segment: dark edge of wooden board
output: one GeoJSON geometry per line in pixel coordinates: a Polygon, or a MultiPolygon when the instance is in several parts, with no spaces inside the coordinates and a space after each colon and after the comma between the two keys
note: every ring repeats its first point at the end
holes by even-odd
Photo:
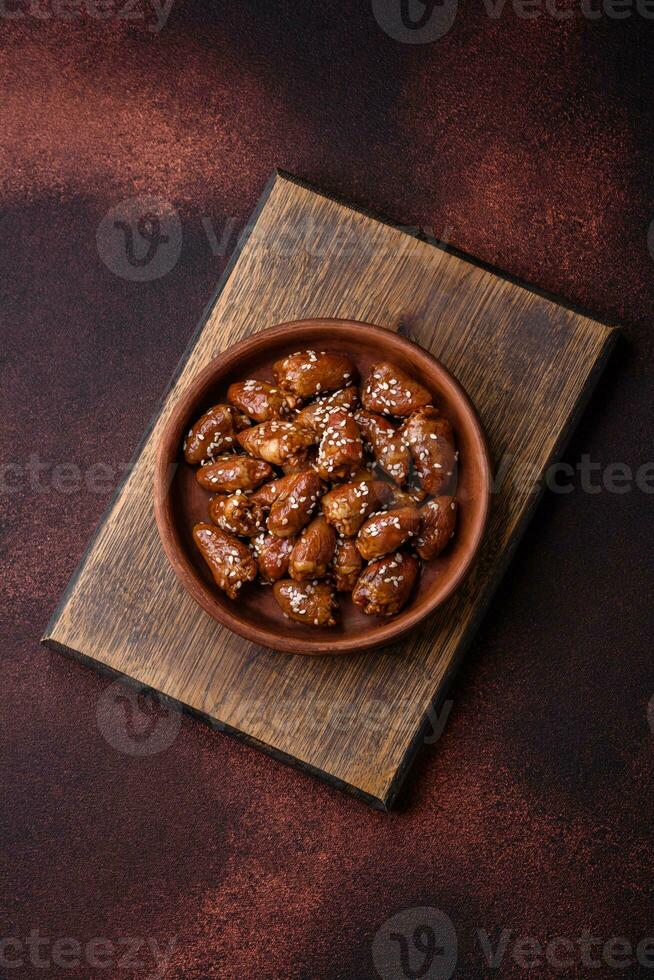
{"type": "MultiPolygon", "coordinates": [[[[530,500],[495,568],[483,598],[476,600],[474,612],[441,681],[430,709],[439,714],[467,651],[499,587],[521,541],[545,493],[541,477],[541,484],[530,500]]],[[[543,468],[543,473],[562,456],[588,404],[620,336],[620,332],[615,329],[607,334],[601,353],[595,362],[566,425],[562,430],[543,468]]],[[[424,742],[431,721],[427,712],[416,735],[408,747],[391,783],[384,801],[384,809],[391,810],[414,759],[424,742]]]]}
{"type": "MultiPolygon", "coordinates": [[[[262,193],[205,309],[183,352],[119,483],[93,532],[49,621],[40,642],[47,646],[103,673],[126,680],[141,689],[147,689],[147,685],[53,639],[51,635],[102,529],[118,500],[128,479],[150,436],[166,402],[233,271],[277,180],[282,179],[425,243],[544,298],[577,314],[585,316],[606,327],[607,333],[603,349],[590,374],[567,424],[548,459],[546,467],[556,460],[569,440],[587,404],[618,337],[618,332],[608,324],[598,320],[593,314],[531,285],[477,258],[428,236],[421,231],[408,228],[333,194],[328,194],[301,178],[277,168],[269,178],[262,193]]],[[[156,691],[158,695],[190,715],[206,722],[213,730],[221,730],[295,768],[299,768],[323,779],[329,784],[387,812],[393,805],[410,766],[424,740],[429,720],[427,715],[406,752],[384,799],[375,797],[321,769],[287,754],[182,702],[156,691]]],[[[440,685],[433,704],[436,711],[442,705],[462,660],[543,494],[542,486],[525,511],[503,555],[486,595],[473,616],[440,685]]]]}

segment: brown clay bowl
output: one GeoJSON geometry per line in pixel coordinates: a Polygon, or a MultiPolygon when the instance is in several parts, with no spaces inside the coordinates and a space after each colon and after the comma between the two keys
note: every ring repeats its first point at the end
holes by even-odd
{"type": "Polygon", "coordinates": [[[310,319],[277,325],[246,339],[215,358],[182,394],[164,428],[156,460],[154,494],[156,520],[164,549],[181,584],[208,614],[232,631],[253,642],[276,650],[301,654],[343,654],[387,645],[412,629],[452,595],[470,567],[481,543],[489,511],[491,478],[487,443],[474,407],[461,386],[445,368],[426,351],[393,332],[371,325],[350,320],[310,319]],[[228,386],[235,381],[251,378],[271,380],[273,362],[295,350],[317,348],[348,353],[363,376],[372,362],[385,359],[395,363],[432,391],[436,405],[451,419],[461,455],[456,493],[460,506],[457,531],[449,548],[437,559],[424,565],[413,597],[401,613],[388,619],[367,616],[355,607],[347,595],[339,595],[340,624],[333,628],[313,628],[285,619],[276,603],[270,586],[256,585],[245,587],[237,601],[230,601],[216,586],[190,535],[194,524],[207,519],[207,507],[211,494],[200,487],[195,478],[195,468],[186,465],[181,450],[184,434],[199,415],[224,397],[228,386]]]}

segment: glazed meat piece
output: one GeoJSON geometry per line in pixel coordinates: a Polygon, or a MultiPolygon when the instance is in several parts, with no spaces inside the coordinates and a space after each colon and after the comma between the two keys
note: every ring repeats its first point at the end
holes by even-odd
{"type": "Polygon", "coordinates": [[[257,565],[249,548],[235,537],[215,526],[205,523],[198,523],[193,529],[193,538],[211,572],[216,585],[232,599],[236,599],[243,584],[255,580],[257,573],[257,565]]]}
{"type": "Polygon", "coordinates": [[[363,560],[355,542],[355,538],[338,538],[332,565],[337,592],[351,592],[355,586],[363,565],[363,560]]]}
{"type": "Polygon", "coordinates": [[[382,416],[362,410],[355,414],[355,418],[365,439],[370,446],[376,461],[381,469],[400,487],[408,480],[410,464],[410,452],[401,435],[388,420],[382,416]]]}
{"type": "Polygon", "coordinates": [[[320,481],[316,473],[311,471],[295,474],[282,492],[272,504],[267,523],[268,530],[279,537],[285,538],[294,536],[308,523],[316,509],[322,489],[320,481]]]}
{"type": "Polygon", "coordinates": [[[366,567],[360,576],[352,594],[352,599],[355,605],[362,609],[364,613],[377,616],[391,616],[400,611],[406,603],[412,590],[418,574],[419,564],[415,557],[397,552],[374,561],[366,567]]]}
{"type": "Polygon", "coordinates": [[[317,468],[319,476],[326,481],[340,480],[345,478],[360,466],[363,453],[359,428],[351,413],[342,407],[330,412],[319,446],[317,468]]]}
{"type": "Polygon", "coordinates": [[[297,453],[312,444],[314,440],[313,434],[299,427],[294,422],[273,420],[252,427],[240,433],[237,438],[245,452],[275,465],[280,466],[290,456],[297,453]]]}
{"type": "Polygon", "coordinates": [[[457,457],[453,432],[449,421],[435,408],[430,406],[417,410],[403,425],[400,431],[409,446],[414,463],[424,489],[430,495],[438,495],[449,483],[454,471],[457,457]]]}
{"type": "Polygon", "coordinates": [[[233,495],[218,495],[209,502],[209,516],[212,522],[225,531],[244,537],[251,537],[259,533],[265,526],[265,516],[263,507],[242,491],[238,489],[233,495]]]}
{"type": "Polygon", "coordinates": [[[227,395],[228,400],[246,415],[258,422],[265,422],[288,414],[289,405],[285,396],[278,388],[265,381],[250,379],[245,381],[233,384],[228,388],[227,395]]]}
{"type": "Polygon", "coordinates": [[[420,486],[409,485],[406,489],[402,489],[394,485],[391,485],[391,498],[389,506],[393,507],[406,506],[416,506],[422,502],[427,496],[426,492],[420,486]]]}
{"type": "Polygon", "coordinates": [[[284,461],[282,468],[285,474],[290,474],[302,472],[309,470],[316,470],[317,456],[317,446],[311,446],[291,455],[284,461]]]}
{"type": "Polygon", "coordinates": [[[396,551],[407,541],[417,534],[420,524],[420,513],[416,507],[401,507],[391,511],[377,513],[368,518],[359,531],[356,540],[357,548],[364,559],[368,561],[396,551]]]}
{"type": "MultiPolygon", "coordinates": [[[[365,463],[356,470],[355,470],[348,482],[359,482],[363,481],[368,482],[386,482],[384,481],[379,481],[379,476],[374,473],[373,470],[368,468],[365,463]]],[[[389,491],[394,490],[393,486],[389,485],[389,491]]]]}
{"type": "Polygon", "coordinates": [[[352,411],[358,402],[358,393],[356,387],[350,386],[319,399],[299,411],[295,417],[295,421],[304,428],[308,429],[319,437],[321,436],[331,411],[337,408],[344,408],[352,411]]]}
{"type": "Polygon", "coordinates": [[[282,492],[292,486],[293,482],[291,478],[293,474],[286,476],[280,477],[264,484],[252,493],[251,499],[265,508],[269,509],[282,492]]]}
{"type": "Polygon", "coordinates": [[[260,485],[274,476],[274,472],[271,466],[264,461],[241,455],[225,455],[201,467],[196,473],[196,477],[200,485],[205,489],[227,494],[231,494],[240,489],[246,491],[255,489],[260,485]]]}
{"type": "Polygon", "coordinates": [[[219,404],[214,406],[201,416],[188,432],[183,448],[185,459],[190,465],[196,465],[206,460],[213,459],[216,455],[233,447],[237,433],[250,423],[231,405],[219,404]]]}
{"type": "Polygon", "coordinates": [[[263,533],[252,539],[252,549],[257,561],[259,572],[265,582],[274,582],[288,574],[290,557],[296,538],[280,538],[270,533],[263,533]]]}
{"type": "Polygon", "coordinates": [[[454,534],[456,524],[458,509],[456,500],[450,496],[442,496],[431,500],[422,508],[420,526],[415,548],[422,559],[429,560],[436,558],[445,548],[454,534]]]}
{"type": "Polygon", "coordinates": [[[357,372],[349,358],[344,355],[319,351],[307,350],[293,354],[276,362],[273,367],[273,373],[279,385],[287,395],[291,395],[300,400],[305,400],[321,393],[342,388],[350,384],[356,377],[357,372]]]}
{"type": "Polygon", "coordinates": [[[290,559],[289,571],[292,579],[299,581],[322,578],[326,573],[329,565],[333,558],[336,544],[336,533],[321,514],[311,522],[301,533],[293,549],[290,559]]]}
{"type": "Polygon", "coordinates": [[[322,509],[328,522],[334,526],[339,534],[345,537],[354,537],[368,516],[387,502],[390,496],[390,486],[381,480],[360,479],[361,480],[340,485],[328,492],[322,499],[322,509]]]}
{"type": "Polygon", "coordinates": [[[361,400],[363,407],[371,412],[404,417],[409,415],[421,407],[431,403],[432,397],[429,391],[397,367],[389,362],[380,362],[372,366],[362,389],[361,400]]]}
{"type": "Polygon", "coordinates": [[[336,622],[334,612],[337,606],[334,596],[332,586],[325,582],[297,582],[290,579],[276,582],[273,588],[275,599],[286,617],[301,623],[316,626],[333,626],[336,622]]]}

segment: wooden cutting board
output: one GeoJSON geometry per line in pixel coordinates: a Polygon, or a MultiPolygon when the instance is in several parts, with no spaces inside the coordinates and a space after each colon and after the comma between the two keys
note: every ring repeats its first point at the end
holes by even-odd
{"type": "Polygon", "coordinates": [[[50,646],[85,657],[152,688],[280,758],[306,768],[378,806],[388,808],[444,694],[448,682],[484,612],[537,501],[534,483],[561,451],[612,348],[616,332],[490,270],[317,192],[281,171],[273,175],[254,213],[249,235],[231,261],[164,398],[161,409],[138,450],[133,468],[112,502],[77,569],[43,638],[50,646]],[[348,657],[314,658],[281,654],[257,647],[219,627],[181,589],[161,549],[152,511],[153,462],[161,428],[180,393],[212,358],[237,341],[274,323],[310,317],[353,318],[401,331],[434,353],[462,382],[478,408],[499,471],[488,532],[478,564],[458,593],[416,632],[392,648],[348,657]]]}

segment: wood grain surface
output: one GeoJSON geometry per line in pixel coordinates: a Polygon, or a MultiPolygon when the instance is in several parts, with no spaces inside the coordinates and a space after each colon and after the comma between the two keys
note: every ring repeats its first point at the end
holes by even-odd
{"type": "Polygon", "coordinates": [[[538,499],[540,477],[561,450],[613,345],[615,331],[477,264],[322,195],[283,173],[274,174],[257,208],[249,235],[229,266],[125,479],[76,571],[43,638],[49,645],[81,656],[146,685],[281,758],[307,768],[385,809],[390,806],[456,665],[479,622],[538,499]],[[392,648],[344,657],[311,658],[275,653],[255,646],[225,630],[201,610],[180,587],[162,551],[152,512],[152,475],[159,433],[177,397],[202,367],[233,343],[276,322],[322,316],[359,319],[407,334],[442,360],[471,394],[486,430],[497,469],[490,524],[479,562],[456,594],[415,632],[392,648]]]}

